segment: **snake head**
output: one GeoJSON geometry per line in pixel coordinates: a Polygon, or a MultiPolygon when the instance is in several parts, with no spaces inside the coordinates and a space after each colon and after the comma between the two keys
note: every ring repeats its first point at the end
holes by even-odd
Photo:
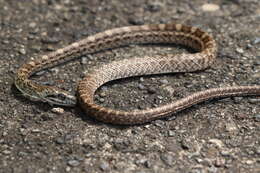
{"type": "Polygon", "coordinates": [[[51,105],[56,105],[72,107],[76,105],[77,101],[76,97],[67,92],[63,90],[60,91],[56,89],[54,90],[51,91],[53,92],[48,92],[44,94],[44,96],[42,97],[44,101],[50,104],[51,105]]]}

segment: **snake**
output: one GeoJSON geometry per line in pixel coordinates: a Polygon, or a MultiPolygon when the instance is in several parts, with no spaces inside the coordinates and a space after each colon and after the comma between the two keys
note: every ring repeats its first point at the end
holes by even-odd
{"type": "Polygon", "coordinates": [[[196,92],[173,102],[153,108],[148,109],[127,111],[105,107],[95,103],[94,97],[97,89],[109,81],[136,76],[185,72],[192,72],[204,70],[213,64],[217,55],[217,43],[210,34],[196,27],[175,23],[170,23],[166,24],[152,24],[128,26],[106,30],[102,32],[88,36],[65,47],[56,50],[48,54],[42,55],[22,65],[17,71],[14,82],[18,90],[26,97],[34,101],[46,102],[52,105],[67,106],[72,107],[79,104],[87,115],[105,123],[125,125],[141,124],[146,123],[169,116],[175,113],[199,103],[213,98],[239,96],[260,95],[260,85],[244,86],[232,86],[208,89],[196,92]],[[92,67],[84,78],[79,82],[76,95],[54,86],[49,86],[40,84],[30,79],[32,75],[40,71],[53,67],[81,56],[119,47],[131,45],[132,44],[177,44],[188,47],[195,51],[191,53],[172,54],[137,57],[117,60],[92,67]]]}

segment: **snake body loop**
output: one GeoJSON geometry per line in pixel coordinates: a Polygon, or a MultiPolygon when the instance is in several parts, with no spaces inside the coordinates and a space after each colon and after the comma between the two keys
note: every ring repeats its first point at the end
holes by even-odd
{"type": "Polygon", "coordinates": [[[77,98],[66,91],[50,86],[39,85],[29,79],[30,76],[36,72],[59,64],[65,62],[82,55],[131,44],[158,43],[170,43],[179,44],[190,47],[196,51],[196,53],[190,54],[185,54],[161,56],[159,55],[151,57],[147,56],[140,58],[125,59],[112,62],[92,69],[79,84],[78,89],[78,101],[87,114],[99,120],[110,123],[117,124],[138,124],[148,122],[160,118],[168,116],[173,113],[189,107],[200,102],[213,98],[220,97],[252,95],[260,95],[260,86],[239,86],[209,89],[195,93],[189,96],[163,106],[146,110],[135,110],[130,112],[112,109],[103,107],[94,103],[94,95],[96,90],[105,83],[112,80],[134,76],[178,72],[190,72],[204,69],[210,66],[215,60],[217,49],[216,41],[207,33],[197,28],[178,24],[159,24],[157,25],[151,25],[133,26],[111,29],[86,38],[61,49],[59,49],[47,55],[43,55],[38,59],[30,61],[22,66],[18,71],[15,80],[16,87],[27,97],[31,99],[46,102],[53,104],[67,106],[73,106],[77,103],[77,98]]]}

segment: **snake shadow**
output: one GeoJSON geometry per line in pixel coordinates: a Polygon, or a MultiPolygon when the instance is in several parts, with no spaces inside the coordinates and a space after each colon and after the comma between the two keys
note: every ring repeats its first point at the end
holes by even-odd
{"type": "MultiPolygon", "coordinates": [[[[38,109],[44,112],[48,112],[49,111],[54,107],[61,107],[66,111],[64,112],[69,112],[73,114],[78,118],[83,119],[81,120],[88,123],[88,124],[101,126],[105,125],[110,127],[112,128],[121,129],[125,129],[129,127],[137,126],[141,126],[149,124],[153,124],[157,121],[156,120],[149,122],[140,124],[130,125],[117,125],[106,123],[100,122],[102,121],[97,120],[91,116],[88,116],[78,104],[74,107],[70,107],[56,106],[50,105],[50,104],[38,101],[32,101],[29,99],[23,96],[23,94],[18,90],[14,84],[12,84],[11,87],[12,94],[14,98],[25,104],[32,105],[33,105],[38,109]]],[[[183,110],[179,111],[175,113],[171,113],[167,115],[163,118],[161,118],[158,120],[169,121],[173,120],[180,116],[184,116],[187,114],[189,114],[194,111],[209,104],[211,104],[224,98],[226,97],[222,97],[220,98],[214,98],[197,104],[183,110]]],[[[135,80],[138,80],[140,76],[135,76],[137,77],[133,77],[111,81],[105,84],[106,86],[110,86],[114,84],[123,83],[135,80]]],[[[174,77],[177,73],[172,74],[164,74],[150,75],[148,76],[159,77],[165,75],[172,76],[174,77]]],[[[197,72],[191,72],[193,73],[197,73],[201,71],[195,71],[197,72]]],[[[178,73],[179,74],[184,74],[182,73],[178,73]]]]}
{"type": "MultiPolygon", "coordinates": [[[[101,126],[105,124],[106,125],[110,127],[119,129],[123,129],[134,126],[142,126],[148,124],[154,123],[156,120],[151,122],[141,124],[131,125],[117,125],[105,123],[101,122],[90,116],[86,115],[86,114],[77,103],[77,106],[73,108],[58,106],[56,107],[63,107],[65,111],[70,112],[76,116],[77,117],[90,124],[99,125],[101,126]]],[[[45,112],[49,111],[55,106],[45,103],[36,101],[32,101],[24,97],[22,93],[16,88],[14,84],[11,87],[12,94],[14,98],[25,104],[35,105],[34,106],[38,109],[45,112]]],[[[164,118],[160,118],[160,120],[168,121],[169,120],[173,120],[177,117],[180,116],[184,116],[187,114],[189,114],[200,107],[206,106],[206,105],[210,103],[211,104],[219,100],[223,99],[223,97],[221,98],[214,98],[197,104],[185,109],[175,113],[172,113],[168,115],[164,118]]],[[[196,51],[192,49],[185,46],[173,44],[164,44],[156,43],[154,44],[148,43],[146,44],[140,44],[140,46],[146,46],[150,45],[157,46],[159,45],[165,47],[173,46],[179,48],[184,49],[188,52],[193,53],[197,52],[196,51]]],[[[136,80],[141,76],[136,76],[138,77],[133,77],[111,81],[105,84],[107,86],[122,82],[126,82],[130,80],[136,80]]],[[[173,76],[177,74],[182,74],[180,73],[173,73],[169,74],[165,74],[149,75],[150,76],[162,76],[164,75],[173,76]]],[[[199,70],[195,72],[188,72],[191,73],[198,73],[202,71],[203,70],[199,70]]],[[[62,64],[66,64],[70,62],[70,61],[62,63],[62,64]]],[[[103,50],[105,51],[110,50],[112,49],[106,49],[108,50],[103,50]]],[[[126,46],[119,46],[122,47],[128,47],[126,46]]],[[[99,51],[102,52],[104,51],[99,51]]],[[[75,60],[70,60],[73,61],[75,60]]]]}
{"type": "MultiPolygon", "coordinates": [[[[123,129],[135,126],[143,126],[148,124],[152,124],[156,123],[156,120],[154,120],[150,122],[138,124],[130,125],[118,125],[101,122],[92,117],[87,115],[79,105],[78,104],[75,108],[75,116],[76,116],[89,123],[99,125],[105,125],[110,127],[119,129],[123,129]]],[[[206,106],[209,104],[213,104],[218,101],[227,98],[225,97],[221,97],[219,98],[213,98],[199,103],[195,105],[193,105],[185,109],[179,111],[175,113],[171,113],[162,118],[157,119],[157,120],[170,121],[174,120],[178,117],[180,116],[184,116],[193,112],[196,110],[206,106]]],[[[141,76],[138,76],[134,77],[127,78],[121,79],[119,79],[107,82],[105,85],[109,87],[110,86],[114,84],[125,83],[132,81],[137,81],[140,77],[141,76]]],[[[165,74],[159,74],[157,75],[147,75],[150,76],[154,76],[152,77],[158,76],[156,77],[165,76],[165,74]]],[[[166,75],[170,76],[174,76],[177,74],[175,73],[173,74],[166,74],[166,75]]],[[[194,73],[198,73],[199,71],[195,72],[191,72],[194,73]]],[[[177,73],[180,74],[184,74],[182,73],[177,73]]]]}
{"type": "MultiPolygon", "coordinates": [[[[78,103],[75,107],[71,107],[57,106],[55,107],[62,107],[65,111],[75,115],[75,116],[88,124],[99,126],[107,126],[111,128],[115,128],[119,130],[123,130],[134,126],[143,126],[149,124],[156,124],[157,119],[150,122],[140,124],[128,125],[118,125],[106,123],[100,121],[86,114],[81,107],[80,107],[78,103]]],[[[214,103],[224,99],[228,97],[221,97],[219,98],[214,98],[204,101],[192,106],[182,110],[175,113],[171,113],[167,115],[163,118],[159,118],[158,120],[167,121],[173,121],[178,117],[183,116],[187,116],[185,115],[190,114],[196,110],[206,106],[209,104],[214,104],[214,103]]],[[[54,106],[47,103],[35,101],[32,101],[23,96],[23,94],[18,90],[14,84],[12,84],[11,87],[11,92],[13,97],[21,102],[26,105],[26,104],[35,106],[38,109],[43,112],[47,112],[51,110],[54,106]]],[[[130,81],[131,80],[137,80],[140,76],[136,77],[133,77],[124,79],[120,79],[106,83],[107,87],[117,83],[130,81]]],[[[160,76],[165,74],[159,74],[157,75],[151,75],[154,76],[160,76]]],[[[247,97],[253,97],[251,96],[244,96],[247,97]]],[[[169,74],[167,75],[171,75],[173,74],[169,74]]]]}
{"type": "MultiPolygon", "coordinates": [[[[148,124],[154,123],[155,121],[150,122],[141,124],[129,125],[118,125],[106,123],[100,121],[86,114],[83,110],[78,104],[74,107],[55,106],[39,101],[33,101],[25,97],[16,87],[13,82],[10,89],[11,91],[11,95],[17,100],[25,105],[31,105],[35,107],[42,112],[47,112],[51,110],[52,108],[57,107],[61,107],[66,111],[64,112],[69,112],[73,114],[78,118],[87,123],[92,125],[103,126],[105,126],[104,125],[109,127],[123,130],[124,129],[135,126],[142,126],[148,124]]],[[[130,78],[124,79],[120,79],[106,83],[107,86],[113,85],[113,84],[122,82],[126,82],[130,80],[136,80],[139,78],[137,77],[132,77],[130,78]]],[[[160,120],[164,120],[167,121],[167,120],[175,118],[180,113],[177,113],[173,115],[171,114],[165,118],[161,118],[160,120]]],[[[182,112],[191,111],[193,110],[191,109],[187,110],[183,110],[182,112]]]]}

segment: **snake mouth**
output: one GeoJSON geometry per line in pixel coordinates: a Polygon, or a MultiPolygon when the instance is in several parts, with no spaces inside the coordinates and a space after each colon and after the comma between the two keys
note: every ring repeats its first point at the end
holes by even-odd
{"type": "Polygon", "coordinates": [[[73,107],[77,104],[77,100],[75,96],[63,93],[60,93],[56,94],[52,94],[48,95],[43,98],[45,102],[49,103],[51,105],[56,105],[69,107],[73,107]]]}

